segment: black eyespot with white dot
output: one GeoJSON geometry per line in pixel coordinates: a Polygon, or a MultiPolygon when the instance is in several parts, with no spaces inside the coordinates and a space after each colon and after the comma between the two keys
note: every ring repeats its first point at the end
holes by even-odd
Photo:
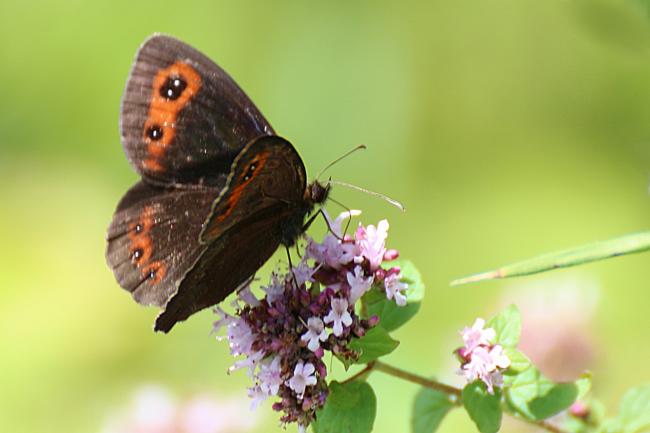
{"type": "Polygon", "coordinates": [[[187,86],[187,82],[183,78],[179,76],[170,76],[166,81],[160,88],[160,94],[161,96],[170,100],[175,100],[179,98],[187,86]]]}
{"type": "Polygon", "coordinates": [[[137,223],[134,229],[135,233],[141,233],[143,231],[144,227],[141,223],[137,223]]]}
{"type": "Polygon", "coordinates": [[[137,248],[132,252],[132,256],[131,257],[133,262],[138,262],[142,258],[144,254],[144,250],[141,248],[137,248]]]}
{"type": "Polygon", "coordinates": [[[147,129],[146,133],[147,137],[153,141],[157,141],[163,138],[163,131],[161,127],[157,125],[153,125],[148,128],[147,129]]]}
{"type": "Polygon", "coordinates": [[[244,177],[244,181],[246,181],[250,180],[253,176],[256,169],[257,168],[255,162],[248,167],[248,168],[247,172],[244,177]]]}
{"type": "Polygon", "coordinates": [[[157,268],[151,268],[148,272],[147,277],[149,280],[153,280],[156,276],[156,274],[158,270],[157,268]]]}

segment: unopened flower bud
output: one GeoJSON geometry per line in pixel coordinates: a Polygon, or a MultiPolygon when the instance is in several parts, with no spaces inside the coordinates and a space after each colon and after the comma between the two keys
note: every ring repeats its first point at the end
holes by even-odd
{"type": "Polygon", "coordinates": [[[388,249],[384,254],[383,260],[386,261],[391,261],[396,259],[399,257],[399,253],[397,250],[393,249],[388,249]]]}
{"type": "Polygon", "coordinates": [[[571,415],[578,418],[585,419],[589,416],[590,412],[589,406],[585,403],[580,401],[575,401],[570,407],[569,411],[571,415]]]}

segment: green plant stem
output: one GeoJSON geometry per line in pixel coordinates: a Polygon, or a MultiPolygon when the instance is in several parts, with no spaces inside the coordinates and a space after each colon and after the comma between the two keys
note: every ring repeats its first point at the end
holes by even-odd
{"type": "Polygon", "coordinates": [[[457,397],[454,402],[455,404],[460,405],[460,398],[463,390],[429,379],[425,378],[386,364],[376,360],[374,364],[374,369],[381,371],[385,373],[426,387],[432,389],[457,397]]]}
{"type": "Polygon", "coordinates": [[[342,382],[344,384],[355,381],[356,380],[368,374],[374,369],[375,363],[376,362],[371,362],[366,365],[364,369],[353,375],[342,382]]]}
{"type": "MultiPolygon", "coordinates": [[[[458,406],[462,406],[462,389],[458,388],[417,375],[379,361],[375,361],[366,365],[366,367],[343,382],[348,383],[367,375],[376,370],[401,379],[420,385],[427,388],[442,392],[450,396],[453,396],[452,403],[458,406]]],[[[522,418],[518,418],[520,421],[535,425],[552,433],[568,433],[560,428],[544,420],[540,421],[529,420],[522,418]]]]}

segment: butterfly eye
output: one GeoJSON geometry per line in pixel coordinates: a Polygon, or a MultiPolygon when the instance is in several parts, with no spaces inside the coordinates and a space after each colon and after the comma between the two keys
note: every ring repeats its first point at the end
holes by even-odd
{"type": "Polygon", "coordinates": [[[179,98],[187,86],[187,82],[178,76],[172,76],[167,79],[164,85],[160,89],[160,94],[161,96],[170,100],[175,100],[179,98]]]}
{"type": "Polygon", "coordinates": [[[257,166],[256,165],[255,163],[254,163],[249,166],[246,174],[243,179],[246,181],[250,180],[253,176],[257,166]]]}

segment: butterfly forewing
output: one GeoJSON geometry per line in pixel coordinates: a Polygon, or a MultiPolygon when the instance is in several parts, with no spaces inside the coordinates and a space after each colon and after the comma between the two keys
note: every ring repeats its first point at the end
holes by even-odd
{"type": "Polygon", "coordinates": [[[120,285],[131,293],[137,302],[147,305],[164,306],[171,295],[176,292],[177,285],[187,271],[204,251],[206,247],[197,242],[203,220],[209,211],[212,202],[218,193],[218,189],[206,188],[178,188],[153,186],[141,181],[131,188],[120,202],[108,231],[107,261],[113,270],[116,278],[120,285]]]}
{"type": "Polygon", "coordinates": [[[214,203],[201,235],[201,242],[209,242],[217,238],[228,229],[256,213],[280,203],[291,208],[302,202],[303,196],[306,186],[306,176],[304,166],[299,156],[291,144],[280,137],[260,137],[245,147],[235,160],[226,187],[214,203]]]}
{"type": "Polygon", "coordinates": [[[274,134],[273,129],[249,98],[223,70],[203,54],[188,45],[169,36],[154,35],[145,42],[138,52],[126,86],[121,108],[121,131],[123,144],[128,158],[134,168],[143,176],[158,183],[215,183],[214,176],[218,173],[227,173],[234,158],[245,145],[257,137],[274,134]]]}
{"type": "Polygon", "coordinates": [[[177,322],[185,319],[197,311],[220,302],[256,272],[269,258],[282,242],[286,224],[296,224],[293,220],[297,215],[297,223],[301,225],[304,214],[302,197],[305,189],[305,174],[302,162],[292,145],[280,137],[262,137],[245,148],[235,161],[226,187],[213,206],[212,212],[205,225],[202,237],[208,248],[182,281],[177,293],[172,297],[156,323],[156,329],[166,332],[177,322]]]}

